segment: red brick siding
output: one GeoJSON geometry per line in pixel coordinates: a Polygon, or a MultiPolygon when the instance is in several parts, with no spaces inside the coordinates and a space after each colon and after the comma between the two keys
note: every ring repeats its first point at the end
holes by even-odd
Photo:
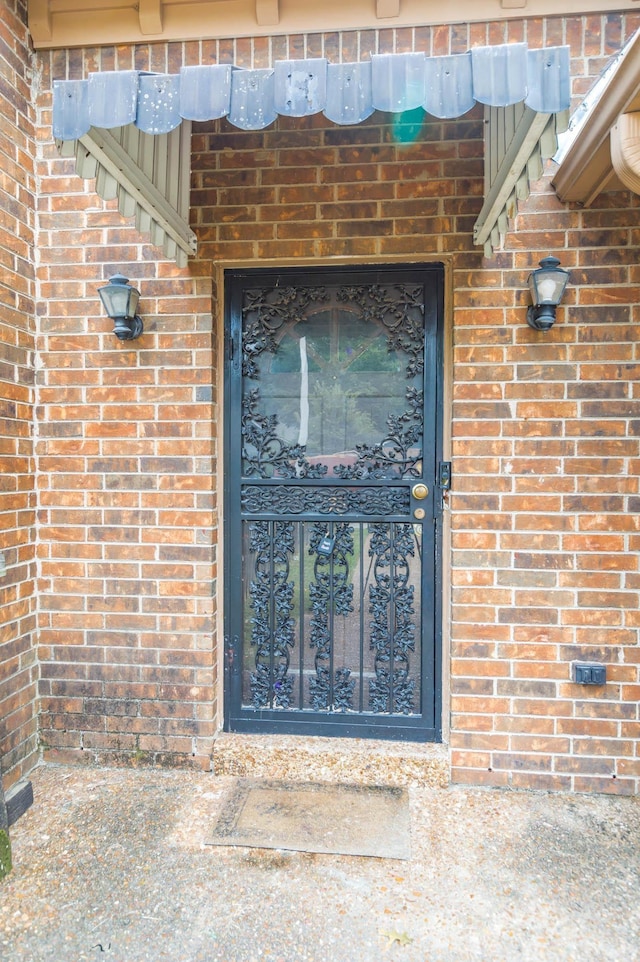
{"type": "MultiPolygon", "coordinates": [[[[41,731],[44,748],[81,750],[109,761],[124,757],[208,765],[216,706],[214,599],[216,579],[216,503],[212,487],[216,401],[211,372],[214,365],[209,278],[199,278],[197,265],[188,277],[166,262],[154,262],[155,252],[121,224],[118,212],[107,212],[77,178],[68,178],[78,191],[64,213],[64,246],[43,251],[42,292],[50,300],[38,344],[48,359],[39,391],[38,418],[41,424],[36,448],[41,479],[40,582],[41,731]],[[132,346],[117,341],[96,297],[98,283],[116,271],[126,272],[141,290],[140,310],[146,323],[144,337],[132,346]],[[59,276],[72,278],[59,288],[59,276]]],[[[42,182],[41,206],[44,223],[57,223],[61,184],[55,180],[42,182]]]]}
{"type": "Polygon", "coordinates": [[[34,588],[35,570],[35,521],[34,466],[32,444],[34,293],[33,251],[35,213],[34,148],[34,111],[31,100],[25,3],[2,0],[0,22],[0,547],[6,566],[6,574],[0,563],[0,763],[6,787],[32,766],[37,748],[36,700],[37,670],[35,650],[36,617],[34,588]]]}
{"type": "Polygon", "coordinates": [[[589,211],[563,210],[543,182],[518,219],[505,248],[459,302],[455,326],[454,442],[455,492],[451,498],[453,559],[452,636],[452,759],[454,779],[476,783],[630,793],[637,790],[638,764],[639,487],[638,292],[633,235],[639,200],[626,194],[605,196],[589,211]],[[571,272],[571,284],[556,327],[542,338],[524,325],[524,287],[534,248],[556,251],[571,272]],[[584,688],[571,682],[571,662],[583,660],[606,663],[608,676],[605,688],[584,688]],[[508,304],[496,325],[494,309],[484,309],[484,294],[499,290],[508,304]],[[546,244],[535,243],[541,221],[546,244]]]}
{"type": "MultiPolygon", "coordinates": [[[[38,344],[44,360],[38,396],[38,437],[36,450],[41,483],[40,584],[41,741],[49,756],[209,766],[217,708],[215,593],[217,583],[215,474],[217,403],[216,378],[216,332],[212,330],[210,265],[202,261],[182,271],[163,259],[119,214],[115,203],[104,204],[74,172],[74,162],[60,159],[50,134],[50,79],[97,67],[96,52],[68,51],[42,57],[44,98],[39,196],[41,321],[38,344]],[[139,289],[146,333],[132,345],[117,340],[99,302],[97,288],[116,271],[126,274],[139,289]]],[[[101,65],[115,64],[105,50],[101,65]]]]}
{"type": "MultiPolygon", "coordinates": [[[[445,623],[451,651],[450,707],[453,778],[477,783],[631,792],[638,786],[638,478],[636,197],[609,195],[593,211],[564,210],[544,180],[524,206],[503,250],[487,261],[472,243],[471,230],[483,199],[482,115],[479,108],[457,121],[395,126],[381,114],[355,128],[337,128],[320,117],[279,122],[267,131],[243,133],[223,122],[197,126],[193,140],[192,220],[200,242],[199,260],[184,271],[175,270],[77,180],[50,143],[43,144],[41,213],[43,314],[40,345],[44,362],[39,413],[39,467],[42,478],[42,737],[52,749],[112,757],[205,760],[219,715],[215,699],[216,489],[221,486],[216,427],[222,370],[209,315],[210,261],[300,259],[439,256],[451,265],[453,281],[453,491],[450,499],[452,604],[445,623]],[[556,327],[545,336],[525,326],[526,277],[541,256],[558,249],[573,279],[556,327]],[[116,343],[99,309],[95,289],[116,268],[139,280],[148,333],[132,348],[116,343]],[[586,658],[607,662],[610,681],[605,689],[581,689],[571,683],[571,661],[586,658]]],[[[571,44],[576,98],[640,21],[638,16],[528,21],[342,36],[344,60],[365,50],[422,49],[435,53],[464,50],[468,44],[512,40],[571,44]]],[[[334,36],[158,46],[52,55],[44,59],[43,123],[47,124],[51,77],[82,76],[89,70],[132,66],[176,70],[182,63],[225,61],[261,65],[271,56],[337,55],[334,36]]]]}

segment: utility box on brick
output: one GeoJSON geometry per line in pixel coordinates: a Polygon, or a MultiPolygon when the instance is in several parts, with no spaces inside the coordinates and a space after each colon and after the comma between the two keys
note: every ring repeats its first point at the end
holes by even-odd
{"type": "Polygon", "coordinates": [[[606,666],[600,664],[586,663],[573,663],[573,680],[576,684],[601,686],[606,684],[606,666]]]}

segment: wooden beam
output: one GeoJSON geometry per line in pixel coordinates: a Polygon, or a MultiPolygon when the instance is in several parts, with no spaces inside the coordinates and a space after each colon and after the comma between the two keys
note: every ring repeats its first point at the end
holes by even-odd
{"type": "Polygon", "coordinates": [[[7,815],[8,827],[12,827],[18,820],[30,807],[33,803],[34,798],[32,784],[29,780],[22,780],[9,789],[5,796],[6,811],[7,815]]]}
{"type": "Polygon", "coordinates": [[[52,41],[52,22],[50,6],[50,0],[29,0],[28,7],[28,27],[35,45],[46,43],[52,41]]]}
{"type": "Polygon", "coordinates": [[[396,18],[400,16],[400,0],[376,0],[376,15],[378,19],[385,19],[396,18]]]}
{"type": "Polygon", "coordinates": [[[256,21],[259,26],[270,26],[279,24],[280,20],[279,0],[256,0],[256,21]]]}
{"type": "Polygon", "coordinates": [[[163,30],[162,0],[138,0],[138,13],[141,33],[144,35],[152,35],[161,34],[163,30]]]}

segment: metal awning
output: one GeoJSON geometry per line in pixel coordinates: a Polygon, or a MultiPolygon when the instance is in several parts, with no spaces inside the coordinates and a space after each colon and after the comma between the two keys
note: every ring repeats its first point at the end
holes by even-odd
{"type": "Polygon", "coordinates": [[[53,130],[55,138],[79,156],[78,171],[82,176],[93,176],[87,170],[105,171],[120,186],[121,210],[134,202],[177,247],[181,259],[195,250],[195,239],[188,227],[188,207],[179,209],[165,188],[175,183],[173,176],[165,176],[179,157],[182,188],[189,175],[184,146],[192,121],[209,121],[223,117],[242,130],[260,130],[272,124],[278,116],[302,117],[320,113],[337,125],[358,125],[377,111],[396,113],[418,108],[439,119],[452,119],[463,115],[479,101],[487,106],[492,136],[510,162],[505,166],[493,151],[485,193],[492,196],[475,243],[495,242],[495,225],[503,214],[524,170],[550,129],[550,119],[568,108],[570,100],[569,47],[529,50],[525,43],[472,48],[464,54],[428,58],[424,53],[380,54],[358,63],[332,64],[323,58],[277,61],[272,68],[244,69],[225,64],[183,67],[178,75],[127,71],[92,73],[87,79],[53,82],[53,130]],[[519,149],[514,159],[503,135],[496,139],[499,125],[507,132],[515,122],[519,133],[519,149]],[[153,163],[159,170],[152,171],[147,138],[168,138],[153,146],[153,163]],[[171,136],[176,130],[182,147],[177,149],[171,136]],[[527,136],[522,136],[522,115],[526,117],[527,136]],[[168,217],[167,203],[176,217],[168,217]]]}

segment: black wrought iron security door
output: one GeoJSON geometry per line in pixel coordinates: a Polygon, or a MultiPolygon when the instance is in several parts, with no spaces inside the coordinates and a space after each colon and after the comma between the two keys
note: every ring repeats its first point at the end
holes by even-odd
{"type": "Polygon", "coordinates": [[[440,443],[442,265],[420,267],[226,272],[227,327],[225,537],[225,725],[230,730],[437,740],[439,736],[439,585],[437,557],[440,493],[435,487],[440,443]]]}

